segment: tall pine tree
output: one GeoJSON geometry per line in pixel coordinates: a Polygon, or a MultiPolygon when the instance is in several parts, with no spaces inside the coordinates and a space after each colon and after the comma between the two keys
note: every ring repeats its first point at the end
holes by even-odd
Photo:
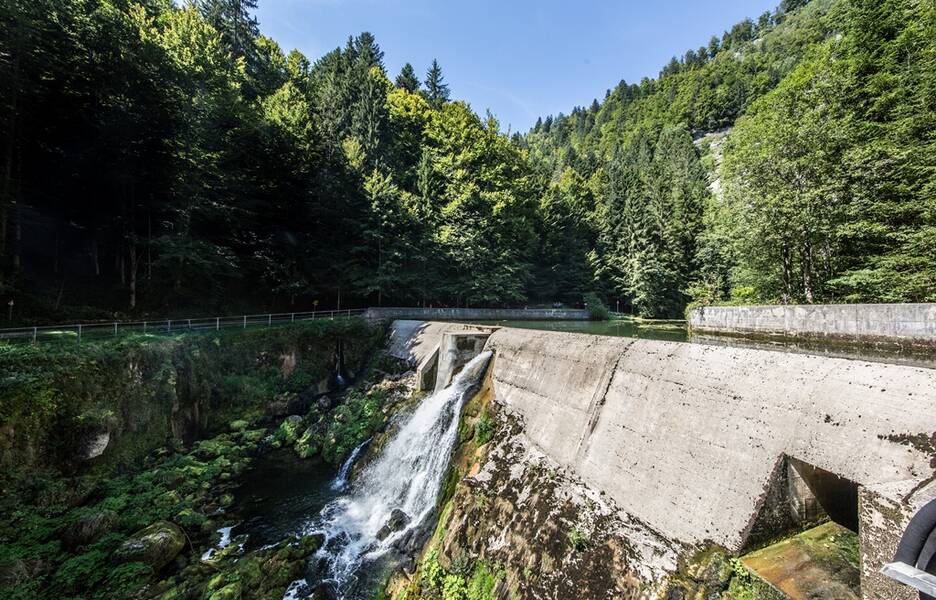
{"type": "Polygon", "coordinates": [[[410,63],[405,63],[395,81],[396,87],[414,93],[419,90],[420,84],[413,67],[410,63]]]}
{"type": "Polygon", "coordinates": [[[444,81],[442,70],[435,58],[427,74],[424,94],[431,107],[438,109],[449,100],[450,94],[450,90],[448,85],[444,81]]]}

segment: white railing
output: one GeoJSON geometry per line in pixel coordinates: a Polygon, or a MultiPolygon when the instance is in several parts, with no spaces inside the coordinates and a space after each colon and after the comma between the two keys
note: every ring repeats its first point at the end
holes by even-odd
{"type": "Polygon", "coordinates": [[[78,343],[89,337],[98,338],[132,333],[156,335],[178,333],[188,331],[205,331],[235,328],[245,329],[259,327],[267,327],[320,319],[332,319],[340,317],[363,316],[365,309],[336,310],[277,313],[216,317],[208,317],[154,320],[100,322],[63,325],[53,325],[0,329],[0,340],[26,339],[34,342],[53,339],[73,339],[78,343]]]}

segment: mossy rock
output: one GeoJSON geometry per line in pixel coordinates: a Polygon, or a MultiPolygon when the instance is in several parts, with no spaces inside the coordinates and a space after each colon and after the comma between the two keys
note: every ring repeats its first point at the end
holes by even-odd
{"type": "Polygon", "coordinates": [[[284,446],[290,446],[296,443],[302,431],[304,423],[302,417],[295,415],[286,418],[279,426],[274,434],[274,441],[284,446]]]}
{"type": "Polygon", "coordinates": [[[118,525],[119,515],[114,510],[104,510],[83,515],[66,527],[62,534],[62,541],[66,547],[72,549],[92,543],[105,534],[111,531],[118,525]]]}
{"type": "Polygon", "coordinates": [[[158,521],[137,532],[116,549],[113,556],[116,561],[121,563],[136,562],[145,563],[157,571],[173,561],[185,545],[185,536],[181,529],[173,523],[166,521],[158,521]]]}
{"type": "Polygon", "coordinates": [[[240,600],[242,597],[242,585],[239,581],[235,581],[214,592],[209,596],[209,600],[240,600]]]}
{"type": "Polygon", "coordinates": [[[246,430],[249,426],[249,422],[245,420],[235,420],[230,423],[229,427],[232,432],[242,432],[246,430]]]}

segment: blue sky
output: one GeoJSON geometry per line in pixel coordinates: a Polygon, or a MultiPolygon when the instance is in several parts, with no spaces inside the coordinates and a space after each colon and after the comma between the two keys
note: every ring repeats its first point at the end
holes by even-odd
{"type": "Polygon", "coordinates": [[[371,30],[385,53],[385,64],[392,79],[405,62],[411,62],[422,79],[433,57],[438,59],[455,98],[467,100],[479,114],[489,109],[500,119],[502,129],[525,132],[540,115],[567,113],[576,105],[586,105],[622,80],[637,82],[644,76],[654,77],[670,57],[707,44],[712,34],[719,34],[744,17],[754,18],[775,7],[779,0],[577,0],[479,0],[471,2],[442,0],[259,0],[258,16],[262,32],[278,41],[285,50],[297,48],[313,60],[343,43],[349,35],[371,30]]]}

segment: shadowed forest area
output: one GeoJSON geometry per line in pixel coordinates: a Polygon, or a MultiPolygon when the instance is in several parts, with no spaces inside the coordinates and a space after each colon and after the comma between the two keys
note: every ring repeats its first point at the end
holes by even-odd
{"type": "Polygon", "coordinates": [[[504,133],[493,115],[480,116],[452,96],[439,64],[387,74],[378,40],[365,32],[316,60],[280,48],[251,16],[257,0],[202,0],[177,6],[169,0],[3,0],[0,4],[0,290],[6,322],[238,310],[403,304],[494,306],[547,302],[581,303],[587,293],[641,316],[681,316],[688,302],[936,301],[936,8],[931,0],[784,0],[775,11],[742,22],[666,65],[656,79],[619,84],[588,106],[543,119],[528,133],[504,133]]]}

